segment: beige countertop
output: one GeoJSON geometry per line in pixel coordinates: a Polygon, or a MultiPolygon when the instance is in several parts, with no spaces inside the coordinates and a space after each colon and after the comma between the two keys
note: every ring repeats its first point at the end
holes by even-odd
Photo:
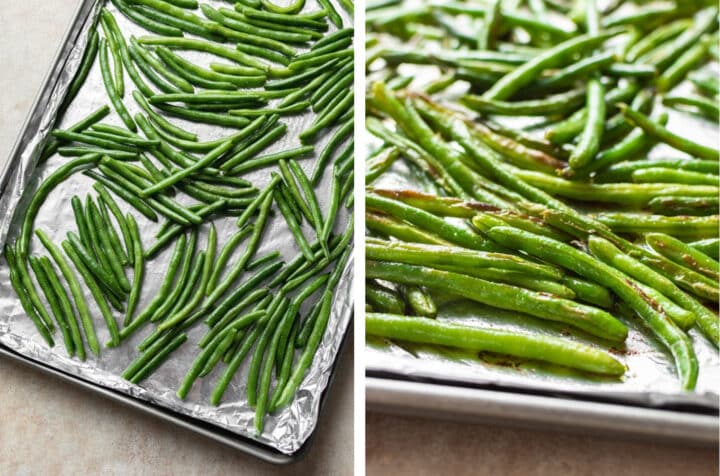
{"type": "MultiPolygon", "coordinates": [[[[137,412],[5,359],[0,359],[0,474],[7,475],[96,475],[226,475],[231,474],[264,475],[294,474],[341,475],[352,474],[353,378],[352,335],[339,365],[338,374],[317,430],[318,437],[303,460],[291,466],[277,467],[239,453],[207,439],[137,412]]],[[[3,2],[0,14],[0,159],[6,160],[79,0],[24,0],[3,2]]]]}
{"type": "Polygon", "coordinates": [[[468,424],[368,413],[366,424],[366,467],[368,475],[377,476],[471,475],[476,476],[617,476],[621,475],[644,476],[718,476],[718,448],[700,448],[586,435],[559,433],[476,424],[468,424]]]}

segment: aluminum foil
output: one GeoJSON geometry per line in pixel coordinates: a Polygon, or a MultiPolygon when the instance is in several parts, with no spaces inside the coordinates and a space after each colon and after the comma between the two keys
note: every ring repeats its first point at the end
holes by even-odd
{"type": "MultiPolygon", "coordinates": [[[[382,377],[428,380],[455,385],[472,385],[548,393],[568,398],[578,397],[658,407],[679,405],[705,409],[718,409],[720,389],[720,360],[717,349],[696,329],[691,329],[689,334],[693,342],[699,364],[699,375],[695,392],[681,391],[671,354],[636,320],[621,318],[630,330],[624,348],[613,348],[613,343],[605,342],[569,328],[521,314],[494,309],[461,298],[450,300],[445,296],[438,296],[438,318],[472,324],[522,331],[529,329],[542,333],[575,340],[607,349],[627,366],[628,370],[620,381],[582,373],[558,366],[501,356],[468,352],[434,346],[399,343],[368,336],[365,356],[367,373],[382,377]]],[[[378,188],[401,190],[407,189],[442,194],[417,168],[409,167],[405,161],[397,160],[390,169],[370,186],[378,188]]],[[[706,121],[670,109],[668,127],[700,143],[716,146],[720,139],[720,131],[706,121]]],[[[438,77],[437,68],[427,66],[401,65],[398,69],[399,75],[412,75],[415,79],[407,89],[422,90],[422,86],[438,77]]],[[[466,89],[457,83],[441,96],[446,104],[457,109],[457,99],[466,89]]],[[[681,153],[661,143],[653,149],[649,158],[683,157],[681,153]]],[[[379,44],[386,46],[411,47],[384,35],[379,44]]],[[[375,137],[365,132],[369,151],[380,145],[375,137]]],[[[369,80],[383,77],[384,70],[373,65],[369,80]]],[[[678,94],[693,93],[691,84],[682,83],[677,90],[678,94]]],[[[709,72],[718,75],[718,65],[714,63],[707,66],[709,72]]],[[[519,118],[523,126],[534,122],[529,118],[519,118]]],[[[519,119],[511,118],[507,124],[511,125],[519,119]]],[[[423,50],[432,48],[423,44],[423,50]]]]}
{"type": "MultiPolygon", "coordinates": [[[[196,344],[206,331],[206,325],[199,324],[188,331],[188,341],[169,358],[158,371],[140,385],[132,385],[119,375],[137,355],[137,344],[155,328],[148,324],[117,349],[103,348],[100,358],[90,354],[84,363],[68,357],[60,338],[53,349],[48,348],[26,316],[9,282],[8,268],[4,260],[0,268],[0,343],[25,356],[85,380],[220,427],[289,455],[295,453],[311,435],[317,423],[321,398],[331,376],[332,369],[353,311],[352,284],[352,260],[350,260],[337,289],[327,330],[313,362],[292,404],[267,418],[264,433],[256,435],[253,427],[254,409],[249,407],[245,399],[245,383],[249,358],[238,371],[218,408],[209,404],[209,397],[225,365],[221,364],[207,377],[197,381],[185,401],[179,400],[174,394],[199,350],[196,344]]],[[[82,58],[89,31],[104,1],[85,0],[71,28],[81,30],[80,38],[66,59],[64,68],[56,82],[47,108],[28,122],[29,127],[39,124],[35,130],[23,130],[24,139],[5,167],[7,182],[0,200],[0,235],[2,242],[15,240],[23,214],[14,210],[22,210],[41,181],[69,159],[55,156],[39,167],[35,167],[38,156],[53,127],[67,127],[108,102],[97,61],[82,89],[59,123],[55,124],[59,106],[82,58]]],[[[48,233],[54,242],[59,243],[76,227],[69,200],[74,194],[83,197],[92,191],[90,179],[78,172],[52,192],[37,217],[35,227],[48,233]]],[[[276,213],[269,221],[256,257],[278,249],[286,262],[300,252],[280,213],[276,213]]],[[[142,296],[138,308],[143,309],[156,294],[164,275],[172,246],[147,263],[142,296]]],[[[298,134],[312,122],[313,114],[307,113],[280,119],[288,124],[288,133],[266,152],[273,152],[299,146],[298,134]]],[[[231,131],[218,126],[202,125],[170,118],[181,127],[197,132],[202,142],[230,135],[231,131]]],[[[135,212],[145,247],[151,246],[159,226],[135,212]]],[[[89,292],[83,285],[86,300],[90,305],[100,342],[108,342],[109,334],[89,292]]],[[[146,35],[145,31],[126,19],[108,3],[126,37],[146,35]]],[[[237,229],[232,218],[215,220],[220,247],[237,229]]],[[[256,187],[262,187],[269,181],[270,167],[246,175],[256,187]]],[[[182,51],[184,57],[203,65],[222,60],[205,54],[182,51]]],[[[127,74],[125,103],[132,114],[140,111],[130,94],[134,86],[127,74]]],[[[328,172],[318,188],[321,208],[327,209],[326,191],[331,187],[328,172]]],[[[342,206],[335,232],[343,231],[351,215],[342,206]]],[[[312,171],[315,161],[314,157],[298,161],[308,174],[312,171]]],[[[47,255],[35,237],[31,245],[31,253],[47,255]]],[[[123,126],[119,118],[114,112],[102,122],[123,126]]],[[[205,247],[207,226],[203,225],[197,249],[205,247]]],[[[315,146],[321,151],[331,134],[325,134],[315,146]]],[[[302,307],[303,316],[317,299],[317,294],[302,307]]],[[[308,0],[307,11],[318,10],[317,1],[308,0]]],[[[303,227],[306,236],[312,236],[313,232],[306,222],[303,227]]],[[[215,7],[227,7],[227,2],[209,1],[215,7]]],[[[121,200],[117,200],[124,212],[132,209],[121,200]]],[[[180,202],[193,203],[183,197],[178,196],[180,202]]],[[[346,14],[345,24],[353,24],[346,14]]],[[[119,324],[123,318],[115,313],[119,324]]]]}

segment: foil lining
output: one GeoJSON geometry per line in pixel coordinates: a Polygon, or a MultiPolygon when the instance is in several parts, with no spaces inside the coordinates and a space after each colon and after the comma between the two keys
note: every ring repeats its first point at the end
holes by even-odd
{"type": "MultiPolygon", "coordinates": [[[[353,313],[353,262],[352,258],[346,267],[335,294],[330,321],[315,358],[291,405],[266,418],[265,431],[256,436],[253,425],[254,411],[245,400],[245,386],[249,360],[238,370],[219,407],[212,406],[208,400],[225,365],[219,364],[207,378],[197,380],[185,401],[178,400],[175,392],[198,352],[197,342],[208,328],[200,323],[188,331],[188,341],[170,357],[156,373],[139,385],[132,385],[119,376],[137,354],[137,344],[155,328],[148,324],[116,349],[103,348],[100,357],[89,354],[86,362],[68,358],[60,338],[53,349],[48,348],[26,316],[10,284],[7,263],[0,264],[0,343],[24,356],[88,381],[217,426],[289,455],[297,452],[314,431],[319,414],[321,398],[331,376],[333,367],[353,313]]],[[[40,117],[32,117],[23,133],[23,139],[5,167],[6,185],[0,198],[0,242],[14,242],[28,200],[44,178],[69,159],[55,156],[37,168],[37,158],[52,129],[67,127],[103,105],[109,105],[97,61],[83,87],[60,121],[56,124],[57,112],[82,58],[90,31],[101,8],[105,5],[114,14],[126,38],[149,34],[117,12],[111,3],[100,0],[85,0],[71,28],[80,32],[79,39],[65,58],[60,58],[65,64],[57,80],[48,82],[48,87],[53,87],[48,104],[40,117]]],[[[78,172],[52,192],[38,214],[35,227],[43,230],[58,244],[76,226],[69,201],[74,194],[83,197],[92,191],[90,179],[78,172]]],[[[281,215],[277,212],[269,221],[256,257],[278,250],[285,262],[291,260],[299,251],[281,215]]],[[[147,263],[143,290],[138,309],[142,310],[156,294],[165,272],[171,246],[147,263]]],[[[307,113],[280,119],[289,126],[286,135],[265,151],[272,152],[301,146],[296,136],[311,124],[314,115],[307,113]]],[[[175,123],[198,134],[202,142],[230,135],[231,131],[222,127],[197,124],[170,117],[175,123]]],[[[83,284],[86,301],[90,306],[100,342],[108,342],[109,334],[90,293],[83,284]]],[[[219,248],[237,230],[234,218],[215,219],[219,248]]],[[[150,246],[159,227],[135,212],[145,248],[150,246]]],[[[245,177],[260,189],[268,182],[270,167],[249,173],[245,177]]],[[[202,65],[223,60],[203,53],[181,51],[183,57],[202,65]]],[[[330,189],[330,173],[326,173],[318,189],[321,209],[327,211],[326,191],[330,189]]],[[[125,102],[132,115],[140,111],[130,94],[135,86],[127,75],[125,102]]],[[[341,214],[336,223],[336,232],[343,231],[352,215],[341,206],[341,214]]],[[[308,174],[312,171],[317,155],[298,161],[308,174]]],[[[33,237],[30,253],[48,255],[39,241],[33,237]]],[[[205,248],[207,226],[202,226],[197,250],[205,248]]],[[[114,112],[102,122],[122,126],[120,119],[114,112]]],[[[321,151],[331,134],[325,134],[316,145],[316,150],[321,151]]],[[[320,9],[315,0],[308,0],[306,12],[320,9]]],[[[315,294],[302,308],[303,316],[317,299],[315,294]]],[[[216,0],[206,2],[217,8],[226,7],[228,3],[216,0]]],[[[346,25],[353,23],[343,10],[338,9],[346,25]]],[[[302,227],[307,237],[313,232],[306,222],[302,227]]],[[[118,198],[119,206],[126,212],[132,209],[118,198]]],[[[177,196],[182,203],[193,203],[185,197],[177,196]]],[[[122,317],[115,311],[115,318],[120,324],[122,317]]]]}
{"type": "MultiPolygon", "coordinates": [[[[605,379],[558,366],[494,355],[461,351],[454,349],[392,341],[367,336],[365,353],[366,371],[374,376],[429,381],[451,385],[465,385],[500,388],[524,392],[542,392],[565,398],[581,398],[655,407],[682,407],[716,411],[720,400],[720,359],[717,349],[694,327],[689,333],[697,354],[699,373],[696,389],[691,392],[682,392],[671,354],[636,320],[622,319],[630,330],[624,348],[613,348],[611,343],[602,341],[572,329],[528,316],[494,309],[466,300],[447,301],[447,296],[438,296],[438,319],[446,319],[470,325],[477,324],[521,332],[528,329],[560,337],[569,337],[574,340],[607,349],[627,366],[628,370],[621,380],[605,379]]],[[[370,186],[383,189],[420,191],[435,194],[443,193],[418,169],[399,159],[370,186]]],[[[682,132],[689,139],[715,147],[720,139],[720,129],[692,115],[669,110],[669,129],[682,132]]],[[[440,75],[435,67],[402,64],[397,69],[397,74],[415,77],[408,90],[421,89],[440,75]]],[[[457,99],[464,94],[465,88],[457,83],[443,93],[441,102],[457,109],[457,99]]],[[[660,144],[651,151],[649,158],[673,158],[686,156],[664,144],[660,144]]],[[[498,122],[522,127],[539,122],[537,118],[497,118],[498,122]]],[[[382,34],[380,45],[389,47],[412,48],[412,46],[382,34]]],[[[364,131],[368,154],[381,144],[373,135],[364,131]]],[[[368,77],[368,82],[383,78],[386,72],[375,63],[368,77]]],[[[694,94],[692,86],[686,82],[677,87],[678,94],[694,94]]],[[[707,64],[708,73],[720,74],[718,63],[707,64]]],[[[424,50],[432,46],[423,45],[424,50]]],[[[420,1],[411,4],[421,5],[420,1]]]]}

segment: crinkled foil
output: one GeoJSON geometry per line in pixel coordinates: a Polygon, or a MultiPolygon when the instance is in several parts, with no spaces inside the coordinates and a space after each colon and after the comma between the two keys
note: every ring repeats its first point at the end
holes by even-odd
{"type": "MultiPolygon", "coordinates": [[[[90,354],[84,363],[68,357],[58,333],[56,346],[51,349],[47,347],[24,312],[10,284],[6,262],[0,266],[0,343],[23,355],[85,380],[197,419],[252,439],[286,454],[294,454],[312,434],[317,422],[320,402],[353,312],[352,283],[352,260],[350,260],[337,289],[327,330],[312,365],[291,405],[266,419],[263,435],[255,435],[253,420],[255,411],[246,402],[245,383],[249,358],[236,374],[219,407],[214,407],[208,402],[213,389],[225,366],[221,363],[210,375],[197,381],[184,402],[175,397],[176,390],[199,351],[196,344],[208,328],[201,323],[188,331],[188,341],[169,358],[157,372],[139,385],[132,385],[119,376],[138,353],[136,345],[156,327],[148,324],[117,349],[103,348],[100,358],[90,354]]],[[[35,116],[27,123],[33,130],[24,130],[24,145],[11,156],[5,170],[8,180],[0,200],[0,234],[2,242],[15,240],[23,214],[14,211],[23,209],[41,181],[69,159],[56,156],[36,169],[36,159],[55,123],[58,108],[81,60],[87,40],[87,34],[104,2],[86,0],[72,27],[83,30],[78,41],[66,59],[65,67],[52,92],[50,101],[41,118],[35,116]]],[[[55,243],[59,243],[76,227],[69,200],[76,194],[82,198],[91,191],[92,180],[78,172],[50,194],[35,222],[35,227],[48,233],[55,243]]],[[[61,128],[71,125],[108,102],[97,61],[84,86],[57,126],[61,128]]],[[[300,252],[281,215],[277,212],[269,221],[256,257],[278,249],[286,262],[300,252]]],[[[147,263],[141,301],[138,307],[141,311],[156,294],[164,275],[171,250],[171,246],[147,263]]],[[[307,113],[280,119],[288,124],[288,133],[266,152],[272,152],[300,146],[297,135],[311,123],[313,115],[307,113]]],[[[201,125],[174,118],[169,119],[182,127],[198,133],[202,142],[230,135],[230,131],[218,126],[201,125]]],[[[90,293],[83,284],[86,300],[90,305],[100,342],[108,342],[109,334],[90,293]]],[[[134,212],[139,224],[144,246],[150,247],[159,226],[134,212]]],[[[232,218],[215,220],[220,247],[237,229],[232,218]]],[[[108,3],[126,37],[148,34],[126,19],[108,3]]],[[[269,180],[270,167],[246,175],[256,187],[263,187],[269,180]]],[[[131,96],[134,85],[126,75],[125,103],[132,115],[140,111],[131,96]]],[[[330,187],[330,173],[327,173],[318,189],[322,209],[327,210],[326,192],[330,187]]],[[[200,64],[208,65],[212,58],[208,55],[182,51],[183,56],[200,64]]],[[[342,206],[335,232],[343,231],[351,215],[342,206]]],[[[35,237],[31,245],[31,254],[48,255],[35,237]]],[[[308,174],[313,170],[315,158],[306,158],[299,161],[308,174]]],[[[102,122],[123,126],[119,118],[114,112],[102,122]]],[[[321,151],[331,134],[326,134],[315,147],[321,151]]],[[[304,314],[317,299],[314,295],[302,308],[304,314]]],[[[205,248],[205,233],[201,233],[197,250],[205,248]]],[[[316,1],[309,1],[308,11],[318,9],[316,1]]],[[[306,222],[303,227],[306,236],[314,236],[306,222]]],[[[117,200],[124,212],[132,209],[121,200],[117,200]]],[[[211,1],[214,7],[228,6],[227,2],[211,1]]],[[[115,313],[116,322],[121,323],[123,317],[115,313]]],[[[345,25],[352,23],[345,15],[345,25]]]]}
{"type": "MultiPolygon", "coordinates": [[[[718,409],[720,388],[720,360],[717,349],[694,328],[689,333],[697,354],[699,373],[696,390],[684,393],[680,388],[672,356],[638,321],[623,319],[630,331],[624,348],[614,348],[612,343],[595,340],[572,329],[516,313],[503,312],[465,300],[439,304],[438,318],[523,332],[528,329],[560,337],[570,337],[574,340],[607,349],[627,366],[628,370],[621,380],[607,379],[556,366],[495,355],[466,352],[453,349],[402,343],[368,337],[365,356],[367,372],[375,376],[431,381],[453,385],[469,385],[548,393],[567,398],[577,397],[656,407],[671,406],[687,406],[704,409],[718,409]]],[[[370,186],[378,188],[401,190],[408,189],[432,193],[441,193],[422,173],[402,160],[397,160],[390,169],[370,186]]],[[[669,109],[669,129],[683,133],[689,139],[716,147],[720,136],[720,131],[706,121],[669,109]]],[[[412,75],[415,79],[409,89],[419,89],[438,76],[437,69],[428,66],[400,65],[397,74],[412,75]]],[[[650,158],[680,157],[685,155],[661,143],[653,149],[650,158]]],[[[457,104],[457,98],[464,93],[464,88],[457,84],[442,95],[447,104],[457,104]]],[[[678,94],[695,94],[691,85],[683,83],[677,90],[678,94]]],[[[518,120],[524,125],[538,122],[538,118],[512,118],[508,125],[518,120]]],[[[369,150],[380,145],[375,137],[366,132],[369,150]]],[[[388,39],[387,44],[406,48],[410,46],[388,39]]],[[[718,74],[718,64],[707,65],[710,73],[718,74]]],[[[382,71],[374,69],[369,78],[382,77],[382,71]]]]}

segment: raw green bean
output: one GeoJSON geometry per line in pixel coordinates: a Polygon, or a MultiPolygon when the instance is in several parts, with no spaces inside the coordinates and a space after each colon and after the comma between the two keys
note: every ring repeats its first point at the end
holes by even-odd
{"type": "MultiPolygon", "coordinates": [[[[118,90],[116,90],[110,70],[109,66],[108,49],[106,40],[104,38],[100,40],[99,51],[100,67],[105,87],[111,102],[125,125],[132,131],[137,131],[137,127],[123,103],[118,90]]],[[[117,62],[116,68],[121,68],[121,62],[117,62]]]]}
{"type": "Polygon", "coordinates": [[[156,296],[140,314],[128,325],[122,330],[120,335],[121,339],[127,338],[136,330],[151,318],[165,301],[170,293],[172,284],[174,283],[176,272],[182,260],[186,243],[186,235],[181,235],[176,242],[173,252],[169,261],[168,267],[156,296]]]}
{"type": "Polygon", "coordinates": [[[17,245],[17,251],[21,258],[27,256],[29,249],[29,245],[34,221],[40,208],[54,188],[65,180],[76,171],[85,169],[98,162],[99,156],[95,154],[90,154],[73,160],[61,166],[45,179],[35,192],[25,212],[17,245]]]}
{"type": "Polygon", "coordinates": [[[48,276],[40,258],[32,256],[28,258],[30,265],[47,300],[50,305],[53,315],[62,334],[64,345],[69,356],[74,356],[75,354],[73,337],[63,309],[48,276]]]}
{"type": "Polygon", "coordinates": [[[97,30],[93,30],[89,35],[86,49],[76,74],[68,89],[60,109],[65,110],[68,105],[73,101],[84,84],[95,61],[99,47],[99,36],[97,30]]]}
{"type": "Polygon", "coordinates": [[[92,352],[99,356],[100,350],[99,345],[92,320],[84,297],[81,290],[79,282],[67,263],[60,250],[49,238],[42,230],[36,230],[35,233],[56,262],[67,282],[74,299],[83,327],[88,345],[92,352]]]}
{"type": "Polygon", "coordinates": [[[72,348],[73,352],[82,362],[86,357],[84,346],[80,329],[74,309],[67,294],[65,287],[61,284],[58,276],[49,258],[42,256],[40,260],[52,288],[59,301],[67,325],[68,325],[73,344],[72,348]]]}
{"type": "Polygon", "coordinates": [[[176,336],[162,349],[158,352],[136,373],[129,379],[133,384],[138,384],[152,374],[166,360],[168,356],[183,344],[187,339],[187,335],[183,333],[176,336]]]}
{"type": "Polygon", "coordinates": [[[91,274],[68,241],[63,241],[62,246],[66,253],[77,269],[94,298],[107,325],[110,335],[109,347],[117,347],[120,343],[119,331],[111,311],[99,286],[93,275],[91,274]]]}
{"type": "Polygon", "coordinates": [[[187,38],[163,37],[153,37],[145,36],[139,38],[138,42],[143,45],[154,46],[165,46],[172,49],[181,49],[198,51],[212,54],[221,57],[232,60],[242,65],[248,66],[256,70],[257,74],[261,74],[267,69],[266,65],[252,57],[241,52],[236,49],[228,48],[212,42],[203,40],[187,38]]]}
{"type": "Polygon", "coordinates": [[[41,336],[50,347],[54,347],[54,341],[51,333],[43,319],[39,316],[19,275],[19,266],[16,260],[25,258],[16,255],[11,246],[6,244],[5,249],[5,255],[10,271],[9,275],[11,284],[19,299],[22,307],[37,329],[41,336]]]}
{"type": "Polygon", "coordinates": [[[145,260],[143,252],[142,242],[137,223],[132,215],[128,213],[127,218],[128,227],[132,238],[133,249],[132,249],[134,268],[132,288],[129,295],[127,309],[124,321],[124,326],[129,326],[133,319],[134,313],[139,300],[143,282],[145,269],[145,260]]]}

